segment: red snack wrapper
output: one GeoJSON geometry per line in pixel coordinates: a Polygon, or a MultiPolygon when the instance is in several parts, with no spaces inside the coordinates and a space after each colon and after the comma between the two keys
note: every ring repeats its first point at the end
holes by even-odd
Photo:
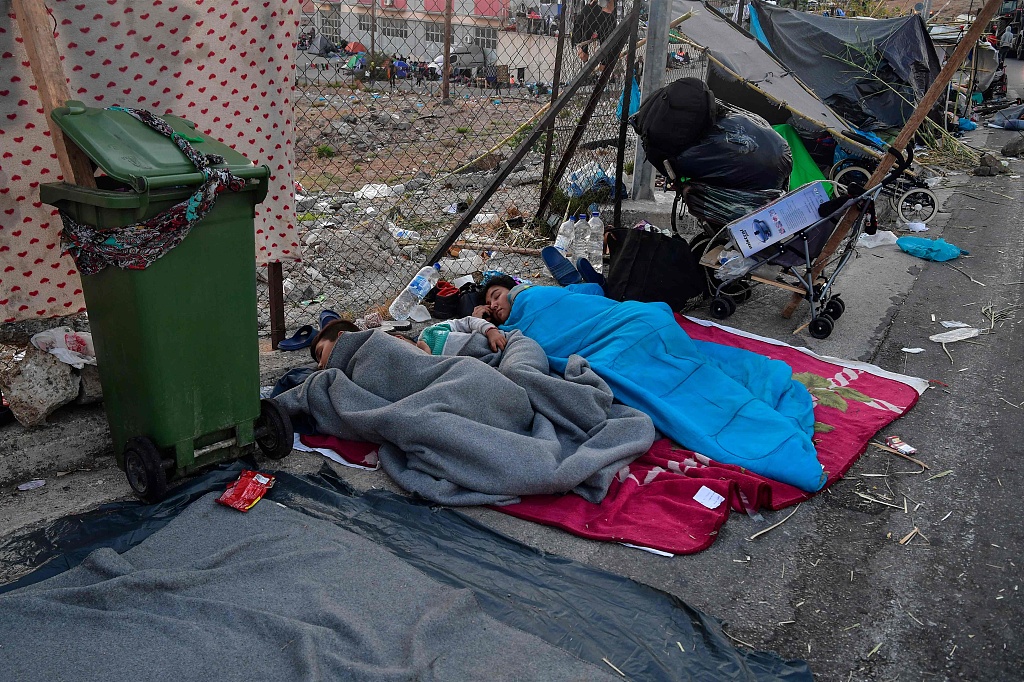
{"type": "Polygon", "coordinates": [[[227,489],[216,501],[226,506],[245,512],[253,507],[273,485],[275,480],[274,476],[250,470],[244,470],[237,480],[228,485],[227,489]]]}

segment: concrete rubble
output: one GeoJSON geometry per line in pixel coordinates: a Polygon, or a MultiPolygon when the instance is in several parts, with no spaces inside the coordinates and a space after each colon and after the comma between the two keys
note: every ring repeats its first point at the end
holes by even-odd
{"type": "Polygon", "coordinates": [[[0,374],[0,389],[9,402],[11,410],[19,423],[28,427],[43,424],[48,416],[61,407],[74,401],[79,395],[81,379],[72,367],[62,362],[52,355],[29,345],[24,355],[14,366],[0,374]]]}

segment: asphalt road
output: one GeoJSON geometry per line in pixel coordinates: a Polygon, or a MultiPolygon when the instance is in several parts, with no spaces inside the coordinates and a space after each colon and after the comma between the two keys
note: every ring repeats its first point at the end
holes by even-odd
{"type": "MultiPolygon", "coordinates": [[[[747,537],[786,517],[788,509],[757,521],[734,513],[711,548],[697,555],[666,558],[612,544],[587,541],[485,509],[470,509],[466,512],[497,530],[543,550],[598,566],[664,590],[727,622],[727,633],[755,647],[807,659],[820,680],[1021,680],[1024,650],[1021,639],[1024,529],[1018,518],[1019,491],[1024,489],[1022,412],[1024,408],[1024,345],[1020,331],[1021,293],[1024,289],[1024,188],[1019,177],[976,178],[962,174],[948,177],[937,191],[945,206],[927,236],[941,236],[971,252],[950,266],[918,260],[894,250],[863,252],[839,281],[849,307],[832,337],[822,342],[792,331],[802,323],[803,308],[789,321],[778,315],[787,296],[765,286],[729,320],[731,325],[831,355],[867,361],[936,382],[909,414],[885,430],[914,445],[930,468],[927,474],[903,473],[916,468],[872,448],[854,465],[847,478],[802,506],[784,525],[752,542],[747,537]],[[943,329],[931,318],[987,325],[982,309],[989,305],[1010,315],[993,333],[948,347],[953,360],[926,337],[943,329]],[[853,493],[873,488],[907,499],[907,511],[867,502],[853,493]],[[925,536],[902,546],[898,541],[916,526],[925,536]],[[901,347],[925,347],[923,354],[907,355],[901,347]]],[[[127,485],[110,460],[97,461],[93,470],[48,477],[47,487],[25,493],[0,490],[0,534],[18,533],[51,519],[128,495],[127,485]]],[[[968,143],[997,150],[1017,133],[982,128],[968,136],[968,143]]],[[[341,474],[357,488],[394,487],[385,475],[345,469],[341,474]]],[[[289,471],[315,471],[322,459],[296,452],[282,463],[289,471]]],[[[1011,87],[1024,93],[1024,62],[1011,62],[1011,87]]],[[[1012,174],[1020,176],[1024,162],[1012,161],[1012,174]]]]}

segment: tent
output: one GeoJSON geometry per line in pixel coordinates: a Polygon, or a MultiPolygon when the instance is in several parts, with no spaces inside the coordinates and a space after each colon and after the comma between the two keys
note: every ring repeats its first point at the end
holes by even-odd
{"type": "Polygon", "coordinates": [[[843,146],[857,149],[863,154],[875,157],[879,153],[841,136],[846,132],[852,132],[850,125],[824,103],[794,74],[784,66],[749,34],[718,11],[696,0],[673,0],[672,15],[676,17],[692,10],[693,16],[675,28],[689,43],[708,48],[709,66],[707,82],[717,98],[757,114],[773,124],[791,123],[809,136],[825,130],[843,142],[843,146]]]}
{"type": "Polygon", "coordinates": [[[757,0],[750,0],[751,33],[826,103],[853,125],[866,130],[880,130],[902,127],[942,68],[924,23],[919,15],[884,20],[832,18],[780,8],[757,0]]]}
{"type": "Polygon", "coordinates": [[[347,61],[344,68],[351,70],[356,70],[364,68],[365,62],[365,54],[362,53],[356,54],[350,57],[347,61]]]}
{"type": "Polygon", "coordinates": [[[402,60],[394,61],[394,65],[396,70],[396,77],[401,79],[408,78],[410,74],[411,70],[410,64],[402,60]]]}
{"type": "Polygon", "coordinates": [[[337,56],[340,52],[339,48],[328,39],[322,35],[318,35],[313,37],[305,53],[315,56],[328,57],[333,55],[337,56]]]}
{"type": "Polygon", "coordinates": [[[364,53],[369,51],[366,46],[359,42],[352,42],[347,45],[346,50],[348,52],[351,54],[364,53]]]}

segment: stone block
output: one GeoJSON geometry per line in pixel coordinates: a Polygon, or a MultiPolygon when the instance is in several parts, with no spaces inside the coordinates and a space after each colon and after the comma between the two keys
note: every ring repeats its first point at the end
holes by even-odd
{"type": "Polygon", "coordinates": [[[80,386],[78,395],[75,400],[75,403],[81,405],[94,404],[102,401],[103,397],[103,393],[99,374],[98,367],[94,365],[86,365],[78,372],[80,379],[80,386]]]}
{"type": "Polygon", "coordinates": [[[80,378],[71,367],[48,353],[29,345],[23,359],[8,371],[0,372],[0,388],[7,399],[17,421],[27,428],[43,424],[48,416],[61,407],[75,400],[79,393],[80,378]]]}
{"type": "Polygon", "coordinates": [[[1024,156],[1024,137],[1018,136],[1003,147],[1000,153],[1004,156],[1013,157],[1019,157],[1024,156]]]}

